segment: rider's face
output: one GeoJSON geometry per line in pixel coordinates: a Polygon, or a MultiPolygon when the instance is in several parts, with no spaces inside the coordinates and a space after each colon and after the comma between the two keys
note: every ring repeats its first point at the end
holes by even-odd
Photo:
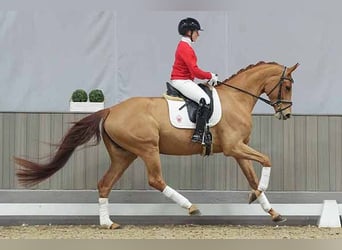
{"type": "Polygon", "coordinates": [[[194,32],[188,31],[187,35],[190,37],[192,32],[192,37],[191,38],[193,42],[196,42],[197,38],[198,40],[199,35],[199,31],[197,30],[192,31],[194,32]]]}
{"type": "Polygon", "coordinates": [[[192,39],[194,43],[198,38],[199,36],[199,31],[197,30],[195,30],[192,35],[192,39]]]}

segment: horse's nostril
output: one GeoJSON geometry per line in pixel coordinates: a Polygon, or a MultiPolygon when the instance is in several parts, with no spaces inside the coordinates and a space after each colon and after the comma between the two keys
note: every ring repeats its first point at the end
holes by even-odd
{"type": "Polygon", "coordinates": [[[289,113],[285,115],[287,120],[288,119],[291,117],[291,114],[289,113]]]}

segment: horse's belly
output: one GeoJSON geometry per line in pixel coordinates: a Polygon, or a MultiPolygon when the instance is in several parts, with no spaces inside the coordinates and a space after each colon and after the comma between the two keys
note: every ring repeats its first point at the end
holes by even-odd
{"type": "Polygon", "coordinates": [[[201,151],[201,145],[196,143],[191,142],[191,134],[188,139],[188,136],[181,138],[183,139],[171,138],[166,138],[160,137],[159,144],[160,153],[162,154],[173,155],[186,155],[199,154],[201,151]]]}

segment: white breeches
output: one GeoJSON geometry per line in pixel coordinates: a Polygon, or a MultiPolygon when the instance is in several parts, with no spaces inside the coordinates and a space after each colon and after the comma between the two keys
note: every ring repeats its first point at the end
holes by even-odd
{"type": "Polygon", "coordinates": [[[200,88],[196,83],[191,80],[172,80],[171,83],[172,86],[178,90],[184,95],[194,101],[198,103],[199,103],[201,98],[204,98],[206,102],[206,104],[210,104],[210,100],[209,96],[205,93],[205,91],[200,88]]]}

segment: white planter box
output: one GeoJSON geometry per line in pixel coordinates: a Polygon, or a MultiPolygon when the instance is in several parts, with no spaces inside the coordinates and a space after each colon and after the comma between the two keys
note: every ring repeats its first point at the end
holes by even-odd
{"type": "Polygon", "coordinates": [[[74,102],[70,101],[70,112],[95,112],[99,110],[104,109],[104,102],[74,102]]]}

